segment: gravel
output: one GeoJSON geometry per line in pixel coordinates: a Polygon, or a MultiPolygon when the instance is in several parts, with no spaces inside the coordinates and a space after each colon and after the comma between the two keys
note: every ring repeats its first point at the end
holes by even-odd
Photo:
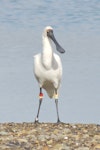
{"type": "Polygon", "coordinates": [[[37,123],[39,124],[31,123],[1,123],[0,126],[0,150],[100,150],[100,125],[92,124],[68,124],[62,123],[58,124],[54,123],[37,123]]]}

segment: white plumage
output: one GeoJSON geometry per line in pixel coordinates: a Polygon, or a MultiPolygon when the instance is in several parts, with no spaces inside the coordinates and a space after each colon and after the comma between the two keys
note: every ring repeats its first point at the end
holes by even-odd
{"type": "Polygon", "coordinates": [[[39,85],[40,87],[44,88],[47,92],[50,98],[52,98],[54,94],[55,88],[58,89],[60,84],[62,73],[62,68],[61,61],[58,55],[53,53],[51,57],[51,59],[49,53],[48,52],[49,48],[46,53],[47,55],[47,59],[43,54],[43,53],[35,55],[34,58],[34,71],[37,81],[38,79],[39,85]],[[50,62],[49,60],[50,58],[50,62]]]}
{"type": "Polygon", "coordinates": [[[43,47],[42,52],[38,54],[37,53],[34,57],[34,73],[37,80],[39,84],[40,89],[44,88],[47,92],[49,97],[52,98],[56,94],[58,94],[58,90],[60,85],[62,74],[62,66],[60,57],[56,54],[55,54],[53,49],[52,46],[52,40],[55,43],[56,47],[56,48],[59,52],[64,53],[65,51],[58,43],[55,38],[53,32],[53,28],[51,26],[47,26],[44,30],[42,37],[43,47]]]}

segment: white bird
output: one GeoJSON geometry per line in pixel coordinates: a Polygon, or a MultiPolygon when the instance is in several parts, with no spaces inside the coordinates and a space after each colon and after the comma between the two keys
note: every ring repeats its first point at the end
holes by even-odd
{"type": "Polygon", "coordinates": [[[39,120],[39,114],[40,108],[42,101],[43,97],[42,88],[46,90],[47,93],[50,98],[54,98],[55,99],[57,114],[57,122],[60,122],[58,110],[58,90],[61,82],[62,72],[62,67],[61,60],[59,56],[53,52],[52,44],[52,40],[55,43],[56,47],[56,48],[60,53],[64,53],[65,51],[58,43],[55,38],[53,32],[53,28],[51,26],[47,26],[44,30],[42,37],[43,43],[43,49],[41,53],[35,55],[34,58],[34,74],[39,84],[40,89],[39,98],[39,105],[37,115],[35,119],[35,122],[38,122],[39,120]]]}

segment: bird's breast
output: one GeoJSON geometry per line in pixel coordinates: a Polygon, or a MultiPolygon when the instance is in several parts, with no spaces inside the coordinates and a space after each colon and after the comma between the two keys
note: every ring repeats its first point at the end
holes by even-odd
{"type": "MultiPolygon", "coordinates": [[[[58,82],[61,80],[62,72],[62,68],[60,63],[59,56],[58,56],[55,54],[54,53],[55,59],[57,61],[53,61],[52,66],[51,63],[48,61],[46,61],[43,65],[42,59],[43,59],[41,54],[39,54],[35,56],[34,59],[34,72],[37,79],[40,84],[40,85],[44,85],[42,84],[46,81],[54,83],[55,81],[58,82]]],[[[47,85],[47,82],[46,83],[47,85]]]]}

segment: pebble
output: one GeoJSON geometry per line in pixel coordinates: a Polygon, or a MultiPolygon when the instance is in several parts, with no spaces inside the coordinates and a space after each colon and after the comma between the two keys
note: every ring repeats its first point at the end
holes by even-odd
{"type": "Polygon", "coordinates": [[[98,144],[95,146],[95,150],[96,149],[100,150],[100,144],[98,144]]]}
{"type": "Polygon", "coordinates": [[[64,137],[65,140],[68,140],[68,137],[64,137]]]}
{"type": "Polygon", "coordinates": [[[65,144],[56,144],[54,148],[54,150],[70,150],[70,147],[65,144]]]}
{"type": "Polygon", "coordinates": [[[10,149],[19,150],[93,150],[99,150],[100,148],[100,126],[95,124],[67,124],[63,123],[59,124],[51,123],[41,123],[37,124],[31,123],[1,123],[0,126],[0,150],[12,150],[10,149]]]}
{"type": "Polygon", "coordinates": [[[91,150],[87,147],[81,147],[76,150],[91,150]]]}
{"type": "Polygon", "coordinates": [[[0,134],[0,136],[8,135],[10,133],[3,131],[1,131],[0,134]]]}
{"type": "Polygon", "coordinates": [[[53,141],[52,139],[46,142],[48,143],[46,144],[50,145],[54,142],[53,141]]]}

